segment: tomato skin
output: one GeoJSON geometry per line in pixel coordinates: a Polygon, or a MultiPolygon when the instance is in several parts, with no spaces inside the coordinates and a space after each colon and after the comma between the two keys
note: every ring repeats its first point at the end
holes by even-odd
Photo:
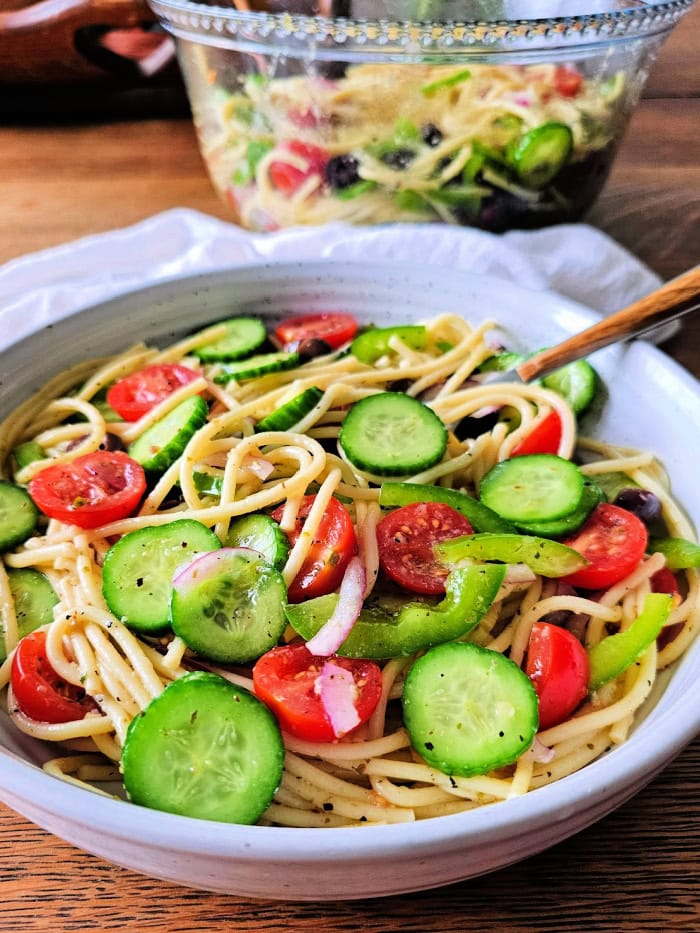
{"type": "Polygon", "coordinates": [[[157,364],[140,370],[118,380],[110,386],[107,392],[107,402],[122,419],[131,422],[136,421],[179,388],[198,378],[200,374],[189,368],[178,364],[157,364]]]}
{"type": "Polygon", "coordinates": [[[562,542],[577,551],[589,560],[589,565],[560,580],[583,589],[607,589],[631,573],[644,557],[648,538],[646,527],[636,515],[615,505],[603,503],[596,507],[580,530],[573,536],[562,542]]]}
{"type": "Polygon", "coordinates": [[[567,719],[583,700],[588,692],[589,670],[588,656],[582,644],[567,630],[546,622],[538,622],[533,625],[529,641],[525,671],[535,687],[539,702],[540,730],[547,729],[567,719]]]}
{"type": "Polygon", "coordinates": [[[145,473],[140,464],[121,451],[98,450],[66,462],[47,467],[31,480],[28,487],[29,494],[41,511],[49,517],[87,529],[121,519],[131,514],[138,505],[146,489],[145,473]]]}
{"type": "Polygon", "coordinates": [[[554,84],[555,88],[559,94],[565,97],[572,97],[577,95],[581,87],[583,80],[582,75],[575,69],[565,65],[556,67],[554,78],[554,84]]]}
{"type": "MultiPolygon", "coordinates": [[[[337,738],[316,688],[316,682],[326,659],[313,656],[303,643],[274,648],[263,655],[256,663],[253,670],[254,692],[274,713],[282,729],[301,739],[314,742],[331,742],[337,738]]],[[[356,689],[355,707],[361,724],[368,719],[376,707],[381,696],[381,670],[377,664],[368,660],[334,657],[332,662],[352,673],[356,689]]]]}
{"type": "Polygon", "coordinates": [[[17,646],[11,666],[11,685],[15,700],[21,711],[30,718],[40,722],[61,723],[83,719],[88,712],[98,710],[96,703],[81,688],[68,683],[58,676],[46,658],[46,631],[37,630],[24,637],[17,646]]]}
{"type": "Polygon", "coordinates": [[[512,457],[533,454],[557,454],[562,436],[562,425],[560,417],[557,411],[554,409],[538,424],[515,446],[510,455],[512,457]]]}
{"type": "Polygon", "coordinates": [[[679,595],[679,588],[678,581],[674,573],[669,568],[665,567],[658,571],[650,577],[651,588],[654,593],[666,593],[675,596],[679,595]]]}
{"type": "Polygon", "coordinates": [[[427,502],[410,504],[394,510],[386,515],[377,526],[377,538],[381,568],[393,581],[411,592],[433,595],[444,594],[448,569],[433,556],[433,545],[443,540],[473,533],[473,527],[463,515],[444,503],[427,502]]]}
{"type": "Polygon", "coordinates": [[[291,196],[310,178],[315,175],[319,175],[319,185],[323,182],[324,170],[329,158],[328,153],[320,147],[297,140],[291,140],[284,143],[283,148],[293,155],[295,163],[299,158],[306,163],[306,168],[301,168],[281,158],[270,162],[268,171],[273,186],[285,195],[291,196]]]}
{"type": "Polygon", "coordinates": [[[319,339],[325,341],[332,349],[337,349],[353,339],[358,329],[358,323],[352,315],[342,312],[331,311],[293,316],[285,320],[275,328],[275,337],[286,349],[302,340],[319,339]]]}
{"type": "MultiPolygon", "coordinates": [[[[358,552],[357,539],[352,519],[346,508],[336,498],[331,498],[319,525],[310,549],[297,575],[288,588],[288,600],[295,603],[334,592],[339,587],[350,559],[358,552]]],[[[295,544],[315,500],[315,495],[308,495],[303,498],[298,514],[295,528],[287,533],[291,546],[295,544]]],[[[270,514],[274,520],[280,522],[283,512],[283,505],[270,514]]]]}

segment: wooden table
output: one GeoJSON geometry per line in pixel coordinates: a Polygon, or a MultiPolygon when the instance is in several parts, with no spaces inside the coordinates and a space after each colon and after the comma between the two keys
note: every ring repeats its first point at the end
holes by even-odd
{"type": "MultiPolygon", "coordinates": [[[[0,931],[128,931],[298,931],[463,931],[468,930],[567,933],[572,930],[644,933],[700,930],[699,880],[700,876],[700,739],[695,742],[644,791],[609,817],[551,850],[489,876],[436,891],[375,901],[306,905],[249,900],[188,890],[144,878],[74,849],[0,806],[0,931]]],[[[183,205],[225,218],[205,176],[188,120],[168,118],[94,125],[0,127],[0,261],[88,234],[131,223],[163,209],[183,205]]],[[[700,7],[682,23],[664,49],[632,124],[610,182],[589,220],[612,235],[667,279],[700,261],[700,66],[697,51],[700,7]]],[[[700,377],[700,321],[696,316],[665,349],[700,377]]]]}

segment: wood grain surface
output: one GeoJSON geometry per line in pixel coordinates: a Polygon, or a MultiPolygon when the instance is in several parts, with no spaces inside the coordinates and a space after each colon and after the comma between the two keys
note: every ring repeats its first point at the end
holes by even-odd
{"type": "MultiPolygon", "coordinates": [[[[602,821],[544,853],[485,877],[431,892],[364,902],[304,904],[251,900],[191,890],[148,879],[75,849],[0,806],[0,932],[139,931],[264,933],[366,931],[374,933],[447,933],[515,931],[519,933],[698,933],[700,929],[700,739],[696,741],[641,793],[602,821]]],[[[156,119],[68,125],[0,126],[0,262],[43,248],[133,222],[170,207],[185,206],[226,218],[206,178],[188,120],[156,119]]],[[[700,8],[695,7],[666,45],[629,129],[611,179],[588,220],[610,234],[667,279],[700,262],[700,8]]],[[[700,378],[700,322],[696,314],[664,349],[700,378]]]]}

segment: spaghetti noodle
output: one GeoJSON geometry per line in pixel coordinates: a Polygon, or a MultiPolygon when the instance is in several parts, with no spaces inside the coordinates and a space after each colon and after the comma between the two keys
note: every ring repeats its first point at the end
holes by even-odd
{"type": "MultiPolygon", "coordinates": [[[[479,384],[474,371],[495,352],[487,340],[493,321],[475,328],[454,314],[426,321],[427,344],[418,351],[394,335],[386,353],[370,366],[351,354],[329,353],[287,370],[220,386],[214,379],[222,364],[201,364],[192,351],[224,334],[224,327],[213,327],[162,351],[138,346],[115,358],[86,363],[57,378],[7,418],[0,428],[5,475],[25,484],[48,467],[98,449],[108,435],[132,442],[185,399],[202,393],[208,404],[208,419],[151,488],[135,514],[84,530],[54,519],[0,561],[0,601],[7,658],[0,668],[0,685],[7,687],[9,713],[18,730],[65,748],[46,768],[75,782],[113,780],[129,722],[171,683],[201,665],[252,692],[251,672],[240,667],[228,669],[196,657],[179,636],[148,637],[132,631],[109,610],[102,592],[101,565],[113,541],[129,532],[187,518],[203,524],[224,541],[233,518],[282,507],[281,528],[293,529],[304,496],[315,490],[315,502],[281,572],[287,585],[297,576],[331,497],[341,497],[354,521],[369,596],[380,578],[376,530],[381,517],[379,477],[357,470],[334,446],[350,405],[401,384],[408,396],[420,396],[447,426],[491,408],[513,413],[477,437],[460,440],[451,432],[443,459],[406,480],[477,494],[482,478],[554,411],[563,425],[557,453],[564,458],[578,457],[587,476],[614,470],[658,496],[669,533],[690,539],[694,532],[669,492],[663,472],[652,456],[577,437],[575,416],[564,398],[541,385],[479,384]],[[43,723],[23,713],[8,685],[14,651],[21,633],[7,575],[21,568],[35,568],[48,578],[58,598],[53,621],[45,627],[47,659],[59,678],[84,690],[96,705],[84,718],[66,723],[43,723]],[[107,421],[101,392],[119,376],[165,362],[188,366],[198,374],[135,422],[107,421]],[[322,390],[319,402],[289,431],[255,432],[255,424],[312,385],[322,390]],[[9,452],[29,440],[39,444],[44,456],[18,469],[9,452]],[[217,478],[217,495],[201,491],[200,475],[217,478]]],[[[540,732],[531,748],[511,765],[480,776],[456,778],[427,765],[414,749],[397,711],[405,677],[415,657],[392,658],[382,664],[381,698],[370,719],[347,737],[333,742],[310,742],[285,734],[286,757],[283,781],[262,823],[305,827],[400,822],[445,815],[518,795],[569,775],[624,739],[653,685],[658,670],[675,661],[692,641],[700,620],[698,571],[687,569],[667,625],[668,637],[647,649],[639,663],[593,693],[568,719],[540,732]]],[[[631,626],[665,561],[661,554],[650,554],[623,580],[594,595],[562,592],[555,581],[520,568],[508,574],[493,604],[466,640],[523,661],[533,623],[562,611],[578,622],[580,639],[591,648],[611,631],[624,631],[631,626]]]]}

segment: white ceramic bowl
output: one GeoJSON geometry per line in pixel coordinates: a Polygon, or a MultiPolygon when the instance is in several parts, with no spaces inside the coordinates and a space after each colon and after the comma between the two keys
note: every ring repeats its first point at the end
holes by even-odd
{"type": "MultiPolygon", "coordinates": [[[[190,886],[254,897],[288,899],[350,899],[396,894],[448,884],[499,868],[549,847],[594,822],[635,794],[700,731],[700,707],[692,694],[700,674],[700,640],[676,667],[660,679],[644,714],[628,741],[581,771],[522,797],[457,815],[410,824],[327,830],[237,826],[200,821],[155,811],[97,795],[47,776],[38,766],[54,752],[15,731],[4,714],[0,718],[0,798],[28,818],[81,848],[141,873],[190,886]]],[[[3,334],[0,367],[3,377],[0,417],[4,415],[55,372],[80,359],[122,349],[132,339],[169,343],[180,333],[238,311],[258,313],[272,320],[291,313],[336,308],[350,311],[363,321],[400,322],[456,310],[475,323],[487,317],[502,321],[510,347],[526,349],[546,345],[593,322],[594,313],[552,294],[529,292],[498,280],[439,269],[390,264],[317,263],[260,265],[170,281],[71,315],[11,346],[11,336],[3,334]]],[[[700,491],[693,472],[700,459],[700,436],[688,426],[696,422],[700,393],[699,383],[650,344],[640,342],[596,353],[594,362],[605,383],[608,396],[596,418],[595,433],[604,438],[653,450],[665,462],[677,497],[700,526],[700,491]]]]}

